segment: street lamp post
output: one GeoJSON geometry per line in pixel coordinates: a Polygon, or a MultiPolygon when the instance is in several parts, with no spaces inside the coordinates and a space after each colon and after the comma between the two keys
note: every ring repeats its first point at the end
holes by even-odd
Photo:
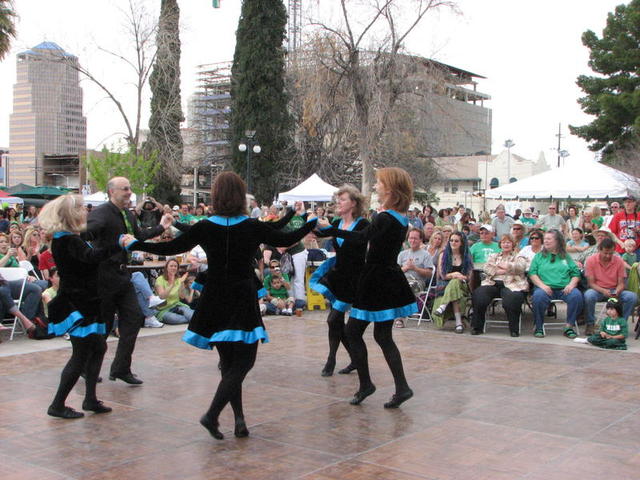
{"type": "Polygon", "coordinates": [[[508,152],[507,176],[507,184],[511,183],[511,169],[510,171],[511,158],[510,149],[516,144],[511,140],[513,139],[507,139],[504,143],[504,147],[507,148],[508,152]]]}
{"type": "Polygon", "coordinates": [[[251,152],[258,154],[261,152],[261,147],[255,139],[256,130],[246,130],[245,133],[246,141],[238,145],[238,150],[241,152],[246,152],[246,175],[247,189],[248,193],[251,193],[252,184],[251,157],[251,152]]]}
{"type": "MultiPolygon", "coordinates": [[[[561,150],[558,152],[559,158],[562,158],[562,164],[564,167],[565,163],[565,158],[569,156],[571,154],[566,150],[561,150]]],[[[558,168],[560,165],[561,164],[558,164],[558,168]]]]}

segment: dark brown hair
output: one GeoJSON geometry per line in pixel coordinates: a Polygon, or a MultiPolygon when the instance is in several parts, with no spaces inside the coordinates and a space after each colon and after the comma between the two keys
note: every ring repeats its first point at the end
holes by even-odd
{"type": "Polygon", "coordinates": [[[217,176],[211,190],[213,214],[225,216],[234,216],[246,214],[247,206],[246,194],[247,190],[246,184],[238,174],[230,171],[224,171],[217,176]]]}

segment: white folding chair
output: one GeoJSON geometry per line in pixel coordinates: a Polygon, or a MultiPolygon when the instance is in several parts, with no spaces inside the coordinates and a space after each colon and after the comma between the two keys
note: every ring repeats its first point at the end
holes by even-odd
{"type": "Polygon", "coordinates": [[[32,275],[33,276],[38,280],[42,280],[42,279],[37,273],[33,265],[30,261],[26,260],[22,260],[20,261],[19,262],[19,266],[24,269],[27,270],[28,274],[32,275]]]}
{"type": "MultiPolygon", "coordinates": [[[[21,282],[19,297],[13,301],[19,310],[21,304],[28,275],[28,271],[26,269],[18,267],[12,268],[0,268],[0,276],[8,282],[17,281],[21,282]]],[[[2,319],[2,323],[6,325],[12,325],[12,328],[10,336],[10,340],[12,340],[19,326],[21,333],[26,333],[26,329],[17,316],[13,316],[13,319],[2,319]]]]}
{"type": "Polygon", "coordinates": [[[408,319],[415,319],[418,321],[417,326],[419,327],[421,322],[424,317],[425,321],[432,322],[432,318],[430,309],[428,305],[429,301],[429,296],[432,289],[436,286],[434,285],[436,274],[435,267],[434,267],[428,283],[424,291],[419,292],[416,299],[424,297],[423,304],[420,312],[409,316],[408,319]]]}
{"type": "MultiPolygon", "coordinates": [[[[492,318],[485,318],[485,324],[484,322],[483,332],[486,333],[487,326],[493,326],[499,328],[509,328],[509,323],[508,319],[504,320],[495,319],[495,308],[497,304],[502,303],[502,297],[496,297],[491,300],[492,318]]],[[[524,307],[524,301],[521,309],[518,320],[518,332],[521,332],[521,326],[524,307]]]]}

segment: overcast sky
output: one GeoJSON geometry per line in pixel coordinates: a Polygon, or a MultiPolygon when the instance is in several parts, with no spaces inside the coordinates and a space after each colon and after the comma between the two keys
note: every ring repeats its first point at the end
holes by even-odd
{"type": "MultiPolygon", "coordinates": [[[[505,140],[510,137],[516,144],[512,152],[534,160],[542,150],[549,162],[555,165],[558,123],[562,123],[562,148],[570,152],[570,162],[594,159],[585,142],[569,134],[567,124],[586,124],[590,118],[582,113],[576,101],[582,95],[575,83],[577,75],[591,73],[588,67],[588,51],[581,43],[581,34],[589,28],[600,35],[608,13],[624,1],[616,0],[458,0],[461,16],[447,12],[436,13],[408,38],[407,47],[410,52],[426,56],[487,77],[479,81],[478,89],[493,98],[484,104],[493,110],[493,153],[499,153],[505,140]]],[[[98,45],[123,53],[129,52],[128,39],[123,32],[123,10],[128,4],[128,0],[61,0],[57,1],[19,0],[15,3],[19,16],[18,35],[11,52],[0,64],[0,147],[9,147],[9,118],[12,108],[12,89],[15,82],[15,54],[46,40],[56,42],[67,51],[76,55],[130,106],[134,104],[130,75],[120,62],[98,51],[98,45]]],[[[232,60],[236,30],[241,0],[221,0],[221,9],[212,9],[211,0],[181,0],[182,78],[183,105],[196,86],[197,65],[232,60]]],[[[113,133],[123,131],[122,122],[113,106],[95,86],[83,80],[85,114],[88,121],[88,148],[97,148],[114,141],[113,133]]],[[[302,0],[313,12],[324,8],[332,0],[302,0]]],[[[142,0],[151,19],[157,15],[159,0],[142,0]]],[[[144,125],[149,116],[145,110],[144,125]]]]}

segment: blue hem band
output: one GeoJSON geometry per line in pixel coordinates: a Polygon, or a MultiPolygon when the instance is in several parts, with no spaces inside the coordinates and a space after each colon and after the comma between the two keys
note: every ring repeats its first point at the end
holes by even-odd
{"type": "Polygon", "coordinates": [[[266,297],[268,294],[267,290],[263,287],[257,291],[257,298],[260,299],[266,297]]]}
{"type": "Polygon", "coordinates": [[[269,339],[268,334],[263,327],[256,327],[253,331],[235,330],[226,330],[214,333],[211,337],[205,337],[189,330],[184,333],[182,340],[187,343],[198,348],[209,350],[213,348],[212,344],[216,342],[241,342],[249,344],[253,344],[260,340],[264,343],[268,343],[269,339]]]}
{"type": "Polygon", "coordinates": [[[345,312],[350,309],[351,309],[352,304],[351,303],[347,303],[337,299],[336,299],[331,302],[331,304],[333,309],[341,312],[345,312]]]}
{"type": "Polygon", "coordinates": [[[126,252],[127,251],[130,251],[134,245],[135,245],[139,242],[138,241],[137,239],[132,242],[132,243],[125,247],[126,252]]]}
{"type": "Polygon", "coordinates": [[[201,292],[202,291],[204,287],[202,284],[195,281],[193,281],[191,285],[191,289],[201,292]]]}
{"type": "Polygon", "coordinates": [[[372,311],[355,308],[351,309],[350,316],[359,320],[373,322],[380,322],[392,320],[398,318],[402,318],[418,312],[417,304],[415,302],[401,307],[397,307],[389,309],[376,311],[372,311]]]}
{"type": "Polygon", "coordinates": [[[106,334],[106,328],[104,323],[92,323],[86,326],[79,326],[78,323],[85,318],[82,315],[79,311],[73,311],[66,319],[58,323],[49,323],[48,328],[48,333],[58,336],[62,336],[68,332],[70,336],[82,338],[92,334],[106,334]]]}
{"type": "Polygon", "coordinates": [[[53,234],[53,238],[58,239],[68,235],[74,235],[70,232],[66,231],[58,231],[53,234]]]}

